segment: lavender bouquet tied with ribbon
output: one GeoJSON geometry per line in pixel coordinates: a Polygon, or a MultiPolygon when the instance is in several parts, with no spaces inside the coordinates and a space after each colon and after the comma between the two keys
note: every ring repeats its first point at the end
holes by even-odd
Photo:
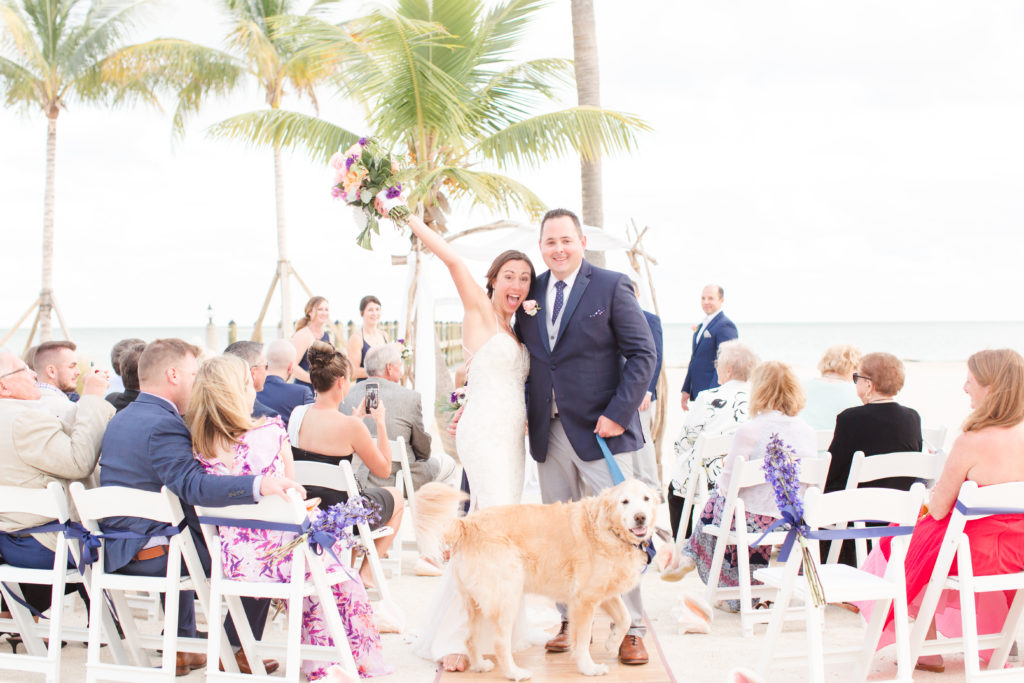
{"type": "Polygon", "coordinates": [[[360,232],[356,241],[362,248],[371,249],[371,234],[379,232],[379,219],[386,218],[394,222],[396,227],[404,224],[411,214],[402,195],[403,190],[401,182],[404,174],[400,167],[399,159],[383,148],[376,139],[363,137],[344,152],[334,153],[329,162],[334,172],[332,196],[343,200],[353,207],[360,232]]]}
{"type": "Polygon", "coordinates": [[[814,606],[821,606],[825,604],[824,592],[815,562],[807,547],[805,535],[808,528],[803,519],[803,507],[800,498],[799,478],[800,464],[794,449],[783,441],[776,432],[770,435],[763,462],[763,469],[767,483],[771,486],[775,497],[775,502],[780,512],[781,522],[786,522],[790,525],[791,533],[795,533],[801,549],[804,571],[814,606]]]}
{"type": "Polygon", "coordinates": [[[311,521],[307,530],[296,537],[265,555],[264,559],[279,561],[288,556],[298,547],[312,539],[315,545],[333,554],[332,548],[339,541],[347,548],[351,548],[357,543],[352,534],[352,528],[361,523],[372,524],[380,519],[380,507],[373,502],[356,496],[345,502],[336,504],[322,511],[311,521]]]}

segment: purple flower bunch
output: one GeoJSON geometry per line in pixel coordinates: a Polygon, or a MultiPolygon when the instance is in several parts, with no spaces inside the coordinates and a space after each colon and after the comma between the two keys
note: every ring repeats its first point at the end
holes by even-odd
{"type": "Polygon", "coordinates": [[[767,482],[773,489],[776,505],[780,511],[787,507],[791,508],[796,519],[802,520],[803,514],[803,509],[799,494],[799,480],[800,464],[794,449],[783,441],[776,432],[770,435],[763,462],[763,469],[767,482]]]}
{"type": "Polygon", "coordinates": [[[332,536],[349,548],[356,544],[352,536],[352,528],[358,524],[363,523],[369,524],[379,520],[381,513],[378,505],[372,501],[359,497],[350,499],[343,503],[338,503],[322,511],[320,515],[312,521],[310,531],[314,533],[326,533],[332,536]]]}

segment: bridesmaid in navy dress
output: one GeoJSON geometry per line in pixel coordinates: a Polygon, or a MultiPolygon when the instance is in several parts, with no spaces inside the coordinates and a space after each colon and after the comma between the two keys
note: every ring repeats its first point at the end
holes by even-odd
{"type": "Polygon", "coordinates": [[[297,366],[292,372],[296,383],[312,388],[309,375],[308,349],[314,341],[322,341],[327,343],[334,344],[329,327],[330,314],[328,301],[323,296],[314,296],[307,303],[304,310],[304,317],[299,320],[296,325],[296,331],[291,340],[296,349],[296,357],[300,359],[297,366]]]}
{"type": "Polygon", "coordinates": [[[348,358],[352,359],[354,367],[353,378],[356,382],[364,381],[368,376],[364,366],[364,361],[366,354],[371,348],[389,343],[391,341],[385,332],[378,327],[381,316],[381,301],[373,295],[367,295],[361,299],[359,308],[362,319],[362,326],[358,332],[354,332],[348,340],[347,351],[348,358]],[[357,365],[354,361],[356,357],[360,358],[357,365]]]}

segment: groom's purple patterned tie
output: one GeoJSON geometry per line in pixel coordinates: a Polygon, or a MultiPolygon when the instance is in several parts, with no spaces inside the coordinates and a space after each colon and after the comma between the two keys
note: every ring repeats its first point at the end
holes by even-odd
{"type": "Polygon", "coordinates": [[[555,300],[553,305],[551,323],[555,323],[562,308],[564,303],[564,290],[567,284],[563,281],[559,280],[555,282],[556,293],[555,300]]]}

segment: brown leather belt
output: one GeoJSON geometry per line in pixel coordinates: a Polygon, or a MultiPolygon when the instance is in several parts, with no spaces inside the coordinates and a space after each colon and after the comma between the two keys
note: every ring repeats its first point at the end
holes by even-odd
{"type": "Polygon", "coordinates": [[[141,550],[134,556],[133,561],[142,561],[152,559],[166,555],[168,553],[166,545],[159,545],[141,550]]]}

